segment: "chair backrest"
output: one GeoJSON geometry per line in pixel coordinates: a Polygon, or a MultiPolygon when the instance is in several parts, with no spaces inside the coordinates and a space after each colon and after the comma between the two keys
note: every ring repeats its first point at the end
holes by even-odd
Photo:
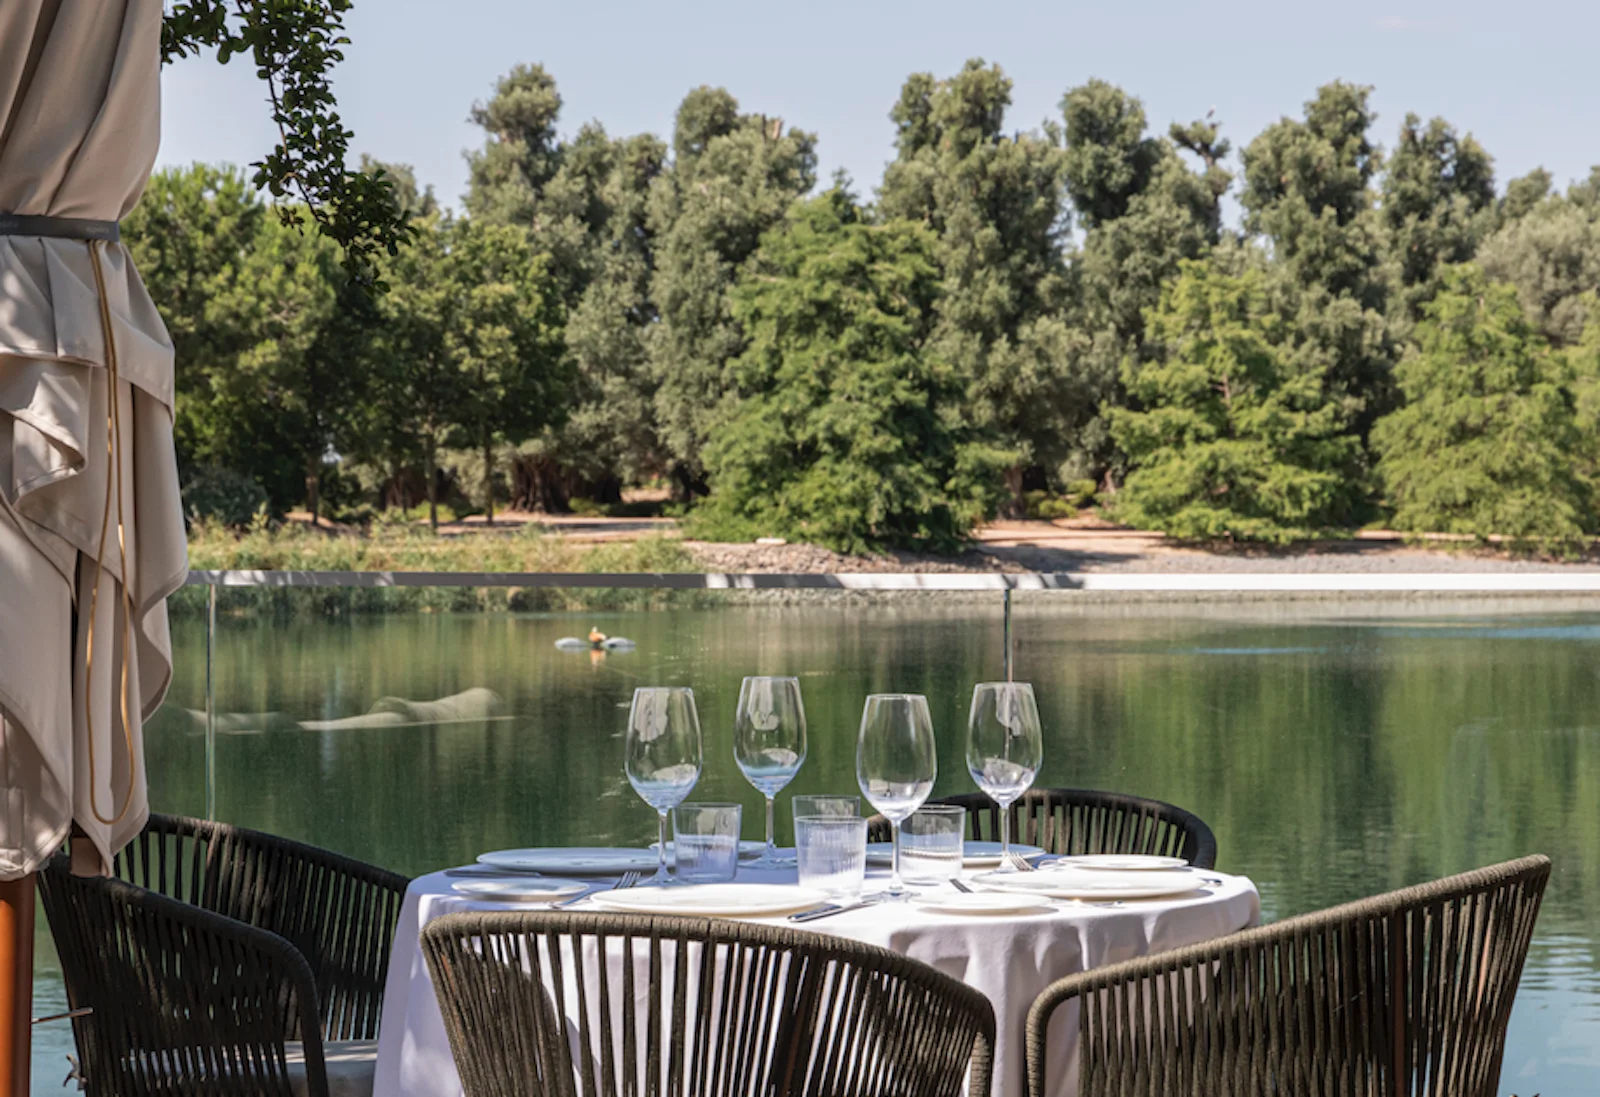
{"type": "Polygon", "coordinates": [[[293,1097],[285,1045],[286,1033],[304,1034],[305,1083],[310,1097],[327,1097],[327,1084],[312,975],[300,953],[276,935],[116,879],[72,876],[65,856],[57,856],[40,875],[40,892],[58,951],[70,1007],[93,1012],[72,1022],[90,1095],[125,1097],[226,1094],[241,1097],[293,1097]]]}
{"type": "Polygon", "coordinates": [[[1277,1097],[1495,1097],[1512,1003],[1551,866],[1547,857],[1532,856],[1061,980],[1045,990],[1030,1010],[1026,1034],[1029,1093],[1045,1095],[1050,1022],[1058,1009],[1074,1010],[1079,1068],[1079,1097],[1165,1097],[1169,1094],[1273,1095],[1277,1097]]]}
{"type": "Polygon", "coordinates": [[[152,814],[143,832],[115,858],[116,876],[145,888],[268,931],[286,939],[302,953],[314,974],[326,1040],[370,1039],[377,1037],[392,940],[408,880],[403,876],[327,850],[250,829],[182,817],[152,814]]]}
{"type": "Polygon", "coordinates": [[[423,946],[467,1097],[616,1097],[850,1094],[854,1097],[956,1097],[970,1078],[972,1097],[989,1094],[995,1021],[991,1005],[980,992],[917,961],[858,942],[777,927],[706,919],[553,912],[448,915],[429,924],[422,933],[423,946]]]}
{"type": "MultiPolygon", "coordinates": [[[[1182,857],[1200,869],[1216,867],[1217,842],[1209,826],[1197,816],[1177,806],[1156,800],[1106,791],[1075,789],[1032,789],[1011,806],[1012,840],[1040,847],[1053,854],[1135,853],[1182,857]]],[[[968,811],[969,837],[975,840],[1000,840],[1000,813],[998,805],[982,792],[943,797],[930,803],[962,806],[968,811]]],[[[889,823],[877,815],[869,822],[869,841],[888,841],[889,823]]]]}

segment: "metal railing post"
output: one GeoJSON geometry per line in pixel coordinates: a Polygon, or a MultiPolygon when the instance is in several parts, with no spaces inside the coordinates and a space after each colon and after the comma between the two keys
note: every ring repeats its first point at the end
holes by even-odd
{"type": "Polygon", "coordinates": [[[1003,593],[1003,658],[1004,680],[1008,682],[1014,681],[1013,615],[1012,598],[1012,591],[1008,586],[1003,593]]]}
{"type": "Polygon", "coordinates": [[[206,818],[211,821],[216,820],[216,725],[217,719],[215,681],[215,655],[217,624],[217,585],[213,583],[208,586],[208,608],[206,634],[206,681],[205,768],[205,804],[206,818]]]}

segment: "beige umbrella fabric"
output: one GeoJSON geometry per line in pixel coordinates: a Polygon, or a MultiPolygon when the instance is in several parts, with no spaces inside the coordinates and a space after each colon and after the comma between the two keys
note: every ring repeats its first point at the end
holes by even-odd
{"type": "MultiPolygon", "coordinates": [[[[118,243],[0,233],[0,881],[31,873],[64,842],[75,820],[92,842],[103,866],[143,826],[147,813],[141,726],[160,703],[172,676],[165,600],[188,573],[173,440],[173,352],[170,338],[124,247],[118,243]]],[[[0,226],[8,215],[117,221],[136,205],[158,148],[161,0],[0,0],[0,226]]]]}

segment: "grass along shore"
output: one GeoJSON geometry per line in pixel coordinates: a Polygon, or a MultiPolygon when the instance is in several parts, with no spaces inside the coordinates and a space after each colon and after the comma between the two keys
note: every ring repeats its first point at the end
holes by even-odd
{"type": "MultiPolygon", "coordinates": [[[[528,525],[500,532],[483,531],[464,536],[436,536],[424,526],[381,521],[360,532],[331,531],[293,523],[270,527],[263,522],[241,532],[218,526],[196,525],[189,533],[190,568],[196,570],[423,571],[452,572],[695,572],[704,570],[677,537],[652,534],[633,540],[586,544],[528,525]]],[[[220,612],[330,615],[425,610],[450,611],[514,610],[519,611],[620,610],[696,604],[708,594],[692,591],[465,587],[461,588],[224,588],[219,594],[220,612]]],[[[185,587],[170,600],[174,613],[203,612],[207,596],[203,587],[185,587]]]]}

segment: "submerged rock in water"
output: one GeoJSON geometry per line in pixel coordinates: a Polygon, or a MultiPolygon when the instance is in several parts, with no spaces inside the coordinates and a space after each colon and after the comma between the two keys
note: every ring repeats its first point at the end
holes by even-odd
{"type": "Polygon", "coordinates": [[[495,692],[484,687],[475,687],[434,701],[412,701],[397,697],[381,697],[366,714],[327,721],[300,721],[299,726],[304,730],[319,731],[474,722],[506,718],[503,699],[495,692]]]}

